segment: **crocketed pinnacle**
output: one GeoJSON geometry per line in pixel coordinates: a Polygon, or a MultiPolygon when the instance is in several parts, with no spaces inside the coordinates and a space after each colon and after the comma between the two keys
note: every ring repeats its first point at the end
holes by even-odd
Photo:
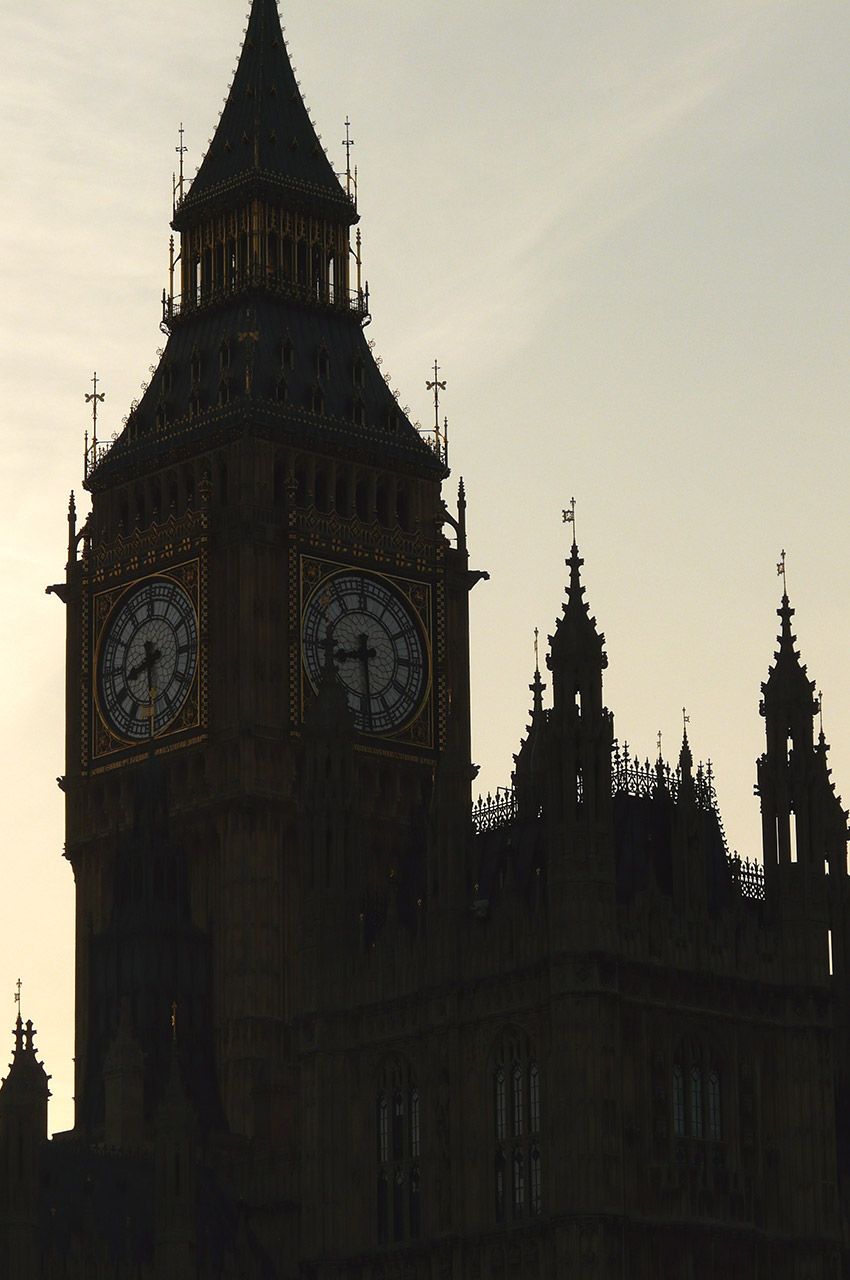
{"type": "Polygon", "coordinates": [[[592,660],[603,669],[607,667],[607,656],[604,652],[604,634],[597,630],[595,617],[591,616],[584,595],[585,589],[581,582],[580,570],[584,562],[579,554],[577,544],[573,541],[570,557],[565,561],[570,571],[567,602],[563,607],[563,616],[558,621],[554,636],[550,637],[551,653],[547,660],[550,669],[562,659],[579,657],[592,660]]]}
{"type": "Polygon", "coordinates": [[[533,680],[529,687],[533,697],[531,713],[531,720],[526,729],[526,736],[521,742],[519,751],[514,754],[514,782],[519,803],[524,808],[526,801],[530,807],[537,805],[539,798],[536,793],[535,779],[538,775],[538,766],[543,758],[541,752],[545,738],[547,719],[547,714],[543,707],[542,696],[546,686],[542,681],[538,662],[536,662],[533,680]]]}
{"type": "Polygon", "coordinates": [[[31,1019],[24,1023],[19,1012],[15,1028],[15,1047],[9,1072],[0,1089],[0,1109],[18,1103],[48,1098],[50,1094],[48,1083],[51,1078],[37,1058],[34,1041],[36,1033],[31,1019]]]}
{"type": "Polygon", "coordinates": [[[687,734],[686,725],[683,729],[683,737],[678,761],[679,799],[686,802],[692,801],[695,791],[693,772],[693,758],[687,734]]]}
{"type": "Polygon", "coordinates": [[[532,712],[532,718],[536,720],[542,713],[542,694],[547,686],[542,682],[538,663],[535,668],[534,678],[529,688],[533,695],[532,712]]]}
{"type": "MultiPolygon", "coordinates": [[[[791,620],[795,611],[790,605],[788,595],[784,592],[780,608],[776,610],[781,622],[777,649],[774,655],[774,662],[769,670],[768,679],[762,686],[765,702],[797,703],[807,715],[814,715],[818,709],[814,694],[814,682],[807,677],[805,664],[801,662],[799,653],[795,647],[796,638],[791,629],[791,620]]],[[[761,713],[765,713],[764,702],[761,713]]]]}
{"type": "Polygon", "coordinates": [[[693,766],[693,757],[690,747],[686,727],[683,731],[683,737],[679,757],[679,766],[681,777],[690,776],[693,766]]]}
{"type": "Polygon", "coordinates": [[[261,190],[284,189],[309,206],[332,206],[351,223],[357,221],[353,205],[336,176],[309,117],[288,56],[275,0],[254,0],[238,65],[215,135],[187,195],[177,209],[174,226],[181,231],[193,209],[231,199],[235,190],[246,187],[261,190]]]}

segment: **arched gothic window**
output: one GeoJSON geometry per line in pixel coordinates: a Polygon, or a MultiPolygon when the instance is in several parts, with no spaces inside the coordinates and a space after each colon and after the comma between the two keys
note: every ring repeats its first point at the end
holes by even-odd
{"type": "Polygon", "coordinates": [[[376,1099],[377,1213],[378,1244],[385,1245],[416,1239],[421,1235],[421,1176],[420,1172],[421,1126],[420,1094],[409,1065],[398,1059],[392,1059],[384,1066],[376,1099]]]}
{"type": "Polygon", "coordinates": [[[497,1044],[493,1064],[494,1196],[496,1221],[500,1223],[517,1223],[538,1217],[542,1210],[542,1184],[540,1146],[541,1126],[540,1084],[538,1065],[529,1038],[519,1032],[510,1032],[497,1044]]]}
{"type": "Polygon", "coordinates": [[[709,1157],[714,1166],[722,1164],[723,1120],[722,1080],[720,1068],[713,1055],[699,1044],[682,1042],[678,1045],[674,1054],[671,1082],[672,1130],[675,1146],[675,1158],[681,1163],[704,1164],[709,1157]],[[708,1158],[707,1149],[710,1145],[712,1150],[708,1158]]]}

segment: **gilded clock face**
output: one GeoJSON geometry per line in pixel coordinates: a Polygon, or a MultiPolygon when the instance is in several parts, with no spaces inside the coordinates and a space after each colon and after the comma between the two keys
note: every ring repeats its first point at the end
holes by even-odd
{"type": "Polygon", "coordinates": [[[198,630],[196,614],[190,598],[179,584],[169,578],[151,578],[124,594],[107,620],[98,649],[97,664],[97,699],[102,718],[115,734],[129,741],[141,741],[162,732],[178,715],[192,686],[198,661],[198,630]]]}
{"type": "Polygon", "coordinates": [[[330,631],[334,661],[358,729],[369,734],[388,734],[403,728],[419,710],[427,691],[428,671],[426,643],[414,611],[386,580],[364,572],[342,571],[322,580],[309,599],[303,613],[302,642],[305,668],[314,690],[319,687],[326,660],[326,638],[330,631]]]}

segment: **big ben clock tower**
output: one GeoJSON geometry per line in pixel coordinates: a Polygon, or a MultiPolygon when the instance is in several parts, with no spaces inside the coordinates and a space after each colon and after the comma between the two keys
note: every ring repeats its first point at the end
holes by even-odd
{"type": "Polygon", "coordinates": [[[446,832],[466,830],[469,778],[467,571],[463,516],[449,520],[441,495],[447,459],[414,429],[387,387],[364,337],[369,292],[349,274],[355,203],[330,167],[304,106],[287,55],[275,0],[254,0],[238,67],[209,152],[175,208],[171,282],[163,298],[164,350],[149,385],[114,443],[87,448],[85,481],[93,507],[82,531],[72,522],[67,584],[67,851],[77,891],[76,1060],[77,1129],[94,1142],[108,1136],[119,1064],[144,1055],[141,1126],[151,1123],[166,1088],[170,1048],[176,1039],[189,1066],[183,1079],[201,1123],[258,1144],[292,1143],[303,1090],[298,1082],[296,1040],[324,1001],[345,1001],[341,939],[366,954],[388,906],[423,917],[430,902],[459,892],[463,857],[446,832]]]}

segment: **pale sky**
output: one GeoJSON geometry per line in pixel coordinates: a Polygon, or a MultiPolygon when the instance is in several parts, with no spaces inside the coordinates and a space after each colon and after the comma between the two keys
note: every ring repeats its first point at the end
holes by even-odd
{"type": "MultiPolygon", "coordinates": [[[[282,17],[302,87],[333,164],[343,169],[344,116],[351,117],[375,349],[413,419],[434,420],[425,382],[436,357],[447,380],[452,499],[464,475],[472,565],[492,575],[473,592],[473,736],[483,791],[507,784],[530,702],[534,626],[549,635],[562,605],[569,534],[560,514],[574,494],[588,600],[607,639],[606,698],[618,737],[641,756],[677,758],[685,706],[695,759],[712,759],[728,842],[744,856],[761,853],[754,764],[764,742],[758,695],[775,647],[783,546],[801,653],[824,696],[824,722],[837,788],[850,804],[850,670],[847,663],[848,275],[850,4],[837,0],[282,0],[282,17]]],[[[116,432],[164,342],[158,324],[167,264],[172,173],[182,120],[191,177],[211,137],[240,47],[248,0],[0,1],[0,151],[5,189],[0,366],[4,421],[0,476],[0,654],[5,660],[0,808],[5,836],[0,883],[0,1034],[11,1053],[16,978],[54,1089],[51,1130],[72,1124],[73,882],[62,854],[64,607],[43,589],[64,576],[69,490],[87,510],[80,483],[91,374],[96,368],[106,397],[99,424],[104,437],[116,432]]]]}

